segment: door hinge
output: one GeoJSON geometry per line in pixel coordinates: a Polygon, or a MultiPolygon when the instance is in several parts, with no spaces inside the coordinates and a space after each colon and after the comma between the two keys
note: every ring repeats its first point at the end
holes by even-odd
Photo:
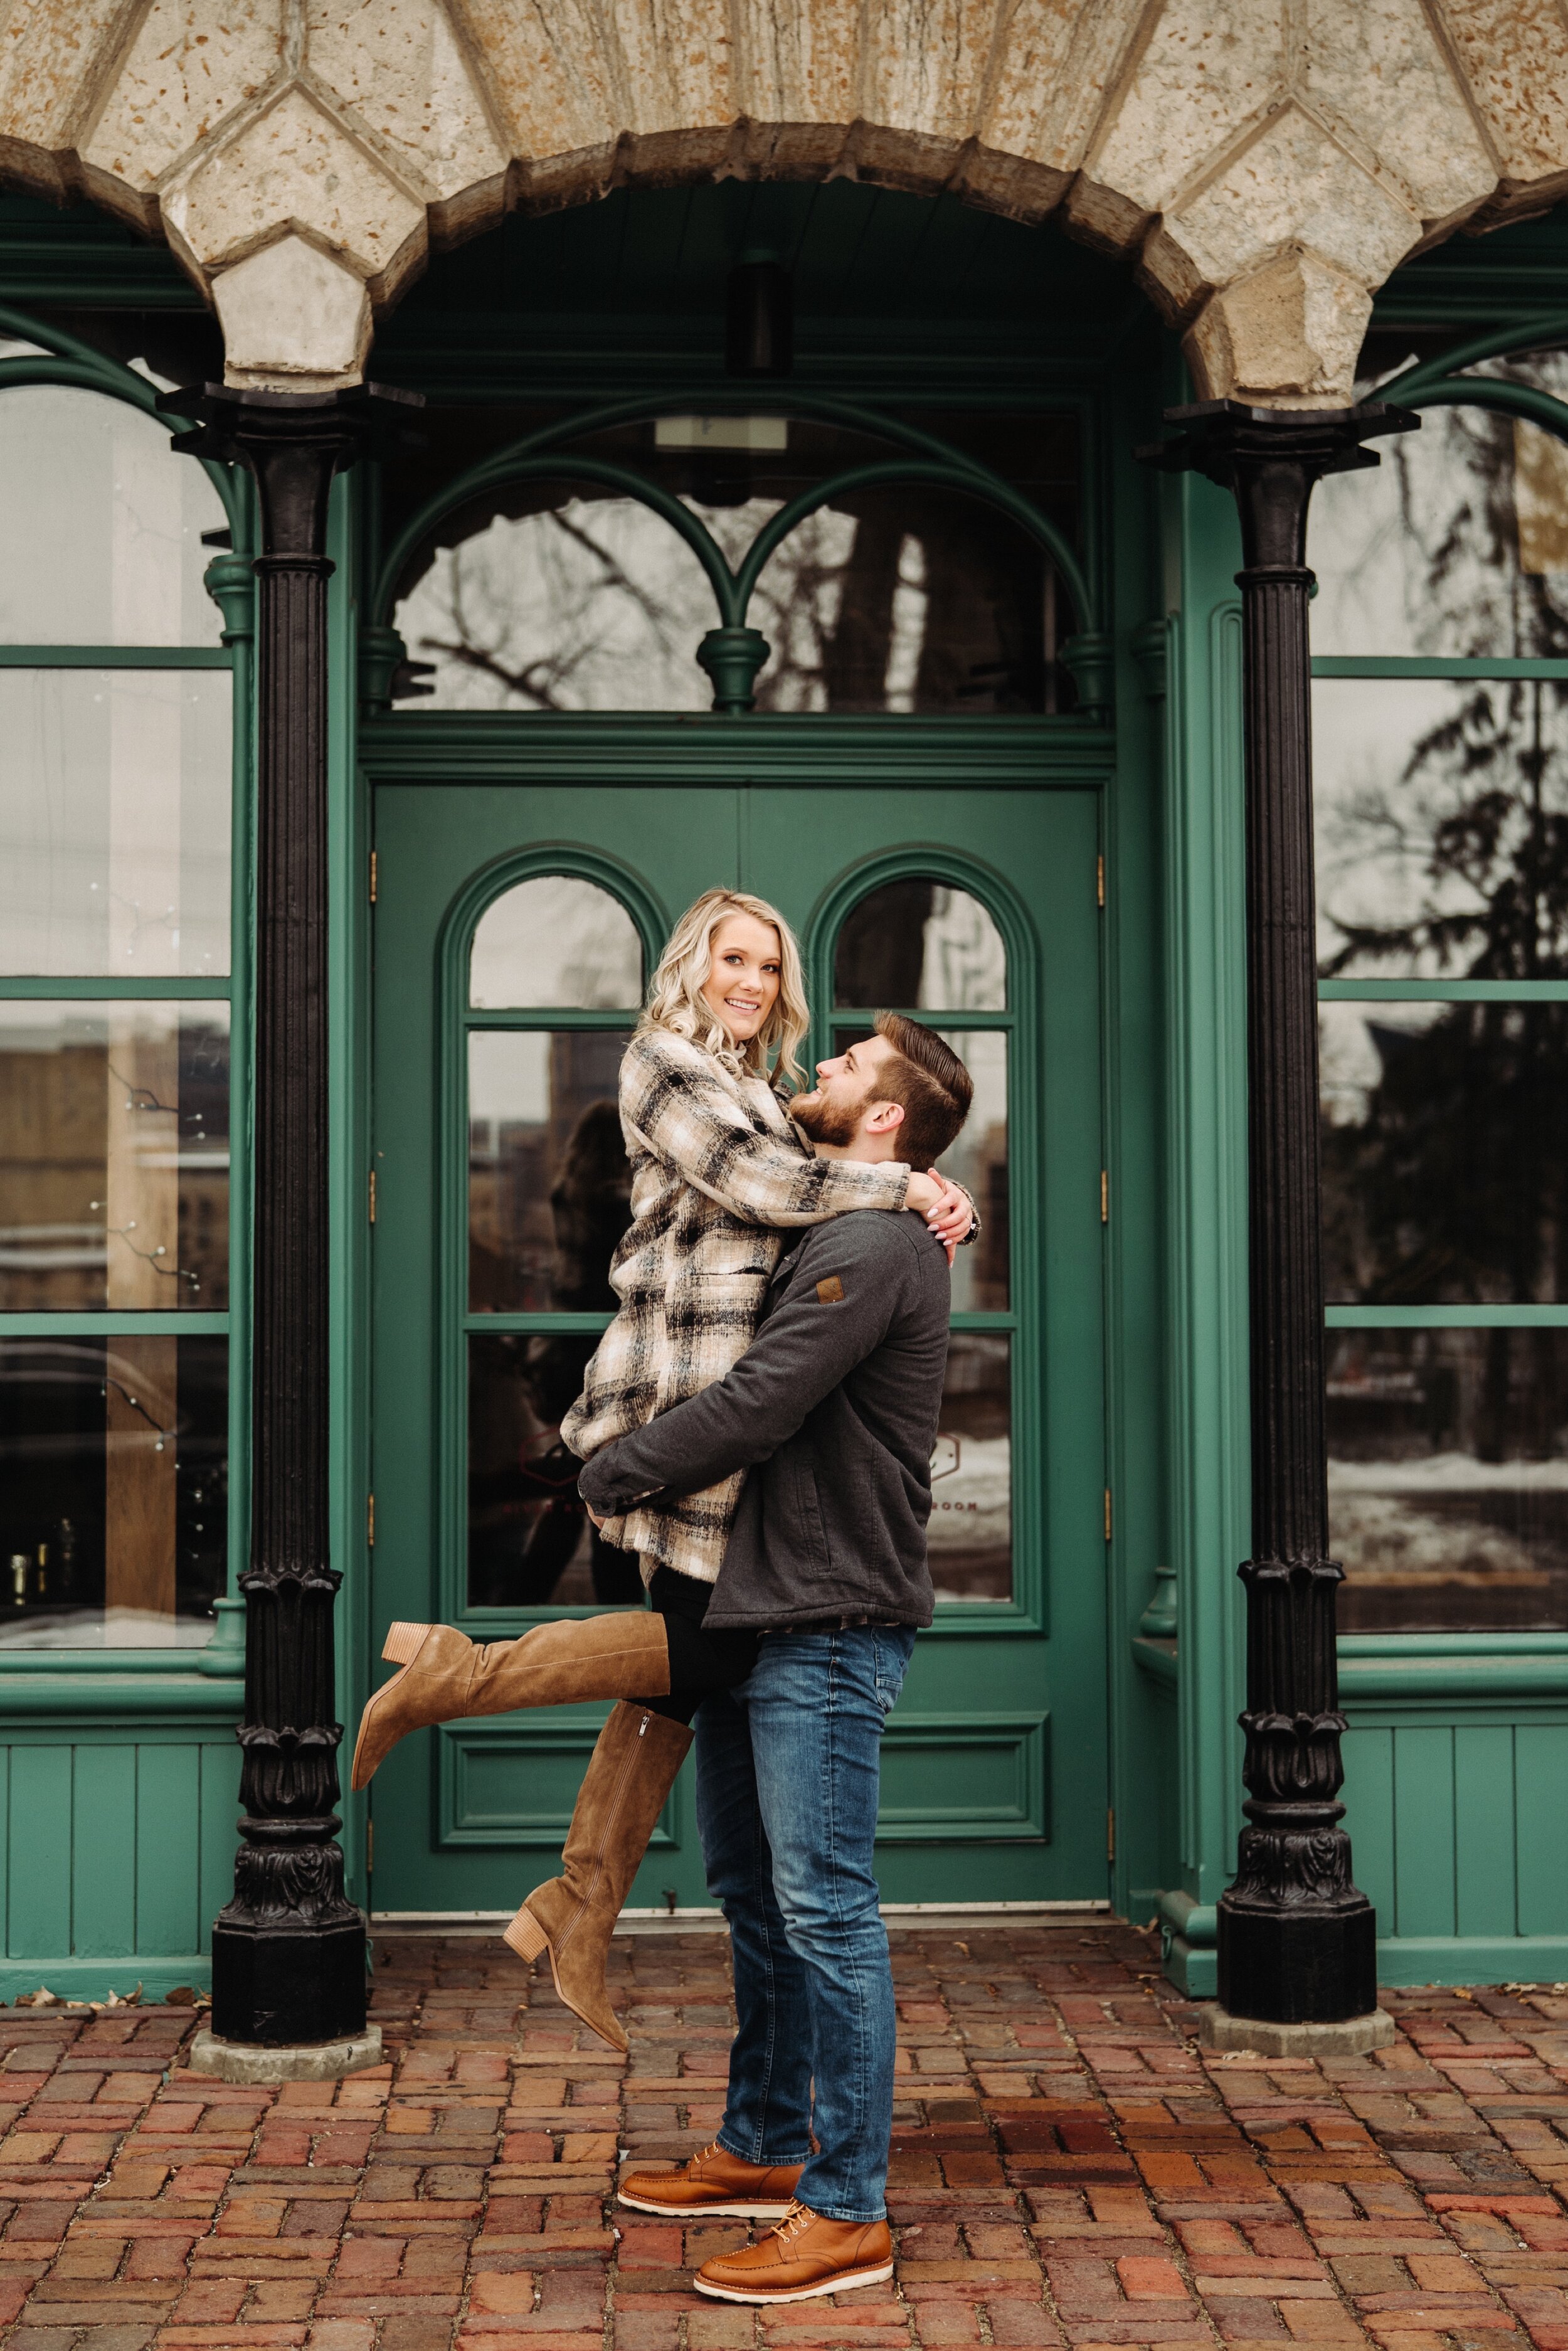
{"type": "Polygon", "coordinates": [[[1116,1819],[1114,1808],[1109,1807],[1107,1813],[1107,1865],[1113,1865],[1115,1860],[1116,1842],[1116,1819]]]}
{"type": "Polygon", "coordinates": [[[1101,909],[1104,908],[1106,901],[1105,876],[1105,862],[1103,853],[1099,853],[1096,862],[1096,890],[1097,904],[1101,909]]]}
{"type": "Polygon", "coordinates": [[[377,1172],[373,1169],[369,1174],[368,1193],[368,1222],[372,1227],[376,1224],[377,1207],[377,1172]]]}
{"type": "Polygon", "coordinates": [[[372,905],[376,904],[378,893],[378,852],[372,848],[369,855],[369,903],[372,905]]]}
{"type": "Polygon", "coordinates": [[[367,1823],[366,1838],[366,1862],[367,1875],[373,1871],[374,1860],[374,1825],[373,1818],[367,1823]]]}
{"type": "MultiPolygon", "coordinates": [[[[1109,1206],[1108,1197],[1108,1170],[1103,1168],[1100,1175],[1100,1210],[1102,1224],[1108,1223],[1109,1206]]],[[[373,1193],[372,1195],[372,1223],[373,1221],[373,1193]]]]}
{"type": "Polygon", "coordinates": [[[1112,1490],[1108,1486],[1103,1491],[1103,1520],[1104,1541],[1108,1543],[1113,1540],[1113,1502],[1112,1490]]]}
{"type": "Polygon", "coordinates": [[[375,1498],[372,1490],[368,1496],[367,1522],[367,1547],[373,1548],[376,1541],[375,1516],[375,1498]]]}

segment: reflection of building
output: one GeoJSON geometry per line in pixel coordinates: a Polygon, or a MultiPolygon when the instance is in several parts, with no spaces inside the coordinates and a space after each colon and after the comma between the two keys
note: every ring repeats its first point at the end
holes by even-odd
{"type": "MultiPolygon", "coordinates": [[[[429,1],[430,46],[394,68],[331,12],[219,41],[196,88],[156,67],[162,16],[24,11],[31,68],[0,93],[13,285],[47,292],[0,345],[0,1649],[12,1554],[69,1553],[75,1641],[144,1652],[126,1667],[122,1744],[147,1759],[113,1818],[168,1854],[170,1916],[196,1917],[233,1822],[236,1613],[194,1674],[266,1464],[229,1347],[251,1349],[262,1267],[294,1256],[319,1268],[316,1309],[263,1334],[330,1434],[329,1541],[344,1625],[465,1611],[478,1634],[514,1630],[517,1510],[541,1523],[555,1497],[484,1489],[549,1452],[606,1305],[618,1045],[662,924],[715,880],[743,879],[783,904],[806,940],[821,1050],[891,1001],[941,1020],[990,1089],[954,1163],[973,1185],[985,1231],[961,1266],[933,1544],[948,1614],[917,1666],[889,1740],[897,1898],[1110,1900],[1189,1919],[1175,1964],[1214,1988],[1205,1922],[1235,1860],[1231,1728],[1245,1692],[1232,1570],[1249,1553],[1240,557],[1229,507],[1197,482],[1161,490],[1135,455],[1183,364],[1276,431],[1335,413],[1376,381],[1425,418],[1376,471],[1329,475],[1314,492],[1310,546],[1327,1055],[1328,1428],[1357,1871],[1378,1900],[1390,1972],[1568,1975],[1568,1875],[1551,1792],[1568,1740],[1568,225],[1552,15],[1504,4],[1481,51],[1455,30],[1460,11],[1380,12],[1385,71],[1366,66],[1368,11],[973,11],[941,71],[796,0],[802,56],[830,34],[841,81],[801,68],[748,12],[686,39],[643,11],[640,62],[615,17],[429,1]],[[171,445],[156,385],[216,383],[295,392],[375,377],[426,400],[422,447],[388,444],[332,508],[329,1187],[307,1214],[275,1184],[252,1214],[257,973],[277,974],[256,821],[252,500],[171,445]],[[725,372],[731,270],[761,239],[789,273],[793,371],[752,381],[725,372]],[[532,881],[578,891],[513,935],[549,982],[465,997],[458,968],[486,907],[532,881]],[[747,624],[697,547],[735,569],[787,500],[800,515],[766,560],[747,624]],[[1177,1630],[1139,1637],[1155,1568],[1179,1591],[1177,1630]],[[479,1521],[498,1538],[482,1592],[464,1582],[479,1521]],[[296,169],[277,125],[306,120],[320,166],[296,169]]],[[[407,1911],[499,1906],[520,1850],[543,1873],[576,1755],[525,1726],[450,1740],[420,1762],[418,1827],[366,1872],[362,1810],[347,1813],[351,1891],[407,1911]]],[[[12,1857],[17,1903],[53,1919],[83,1984],[120,1927],[94,1905],[108,1832],[69,1666],[0,1673],[0,1740],[26,1784],[78,1792],[53,1851],[12,1857]]],[[[703,1898],[689,1834],[639,1896],[703,1898]]],[[[145,1979],[193,1981],[194,1947],[139,1957],[145,1979]]],[[[347,1659],[346,1705],[373,1672],[372,1641],[347,1659]]]]}

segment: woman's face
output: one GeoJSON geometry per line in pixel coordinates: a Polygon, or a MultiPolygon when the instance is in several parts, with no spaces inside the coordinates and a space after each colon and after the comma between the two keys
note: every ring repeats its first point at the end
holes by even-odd
{"type": "Polygon", "coordinates": [[[710,970],[700,992],[735,1045],[743,1045],[757,1036],[766,1022],[779,997],[781,979],[780,942],[776,929],[748,914],[737,913],[724,917],[713,932],[710,946],[710,970]]]}

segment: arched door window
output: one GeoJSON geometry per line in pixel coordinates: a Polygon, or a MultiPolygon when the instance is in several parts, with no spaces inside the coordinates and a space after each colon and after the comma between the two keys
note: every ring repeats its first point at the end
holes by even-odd
{"type": "Polygon", "coordinates": [[[964,1132],[942,1161],[943,1171],[966,1186],[977,1202],[983,1226],[978,1240],[958,1252],[953,1270],[953,1329],[935,1472],[929,1559],[939,1602],[1007,1602],[1014,1599],[1014,1380],[1019,1327],[1010,1217],[1012,1062],[1017,1050],[1018,1016],[1006,943],[993,914],[980,897],[936,872],[902,873],[868,890],[843,914],[832,944],[831,1050],[838,1053],[869,1032],[868,1016],[879,1009],[904,1010],[938,1031],[965,1062],[975,1082],[974,1101],[964,1132]]]}
{"type": "Polygon", "coordinates": [[[533,873],[491,900],[476,925],[467,961],[463,1049],[467,1140],[465,1329],[467,1399],[467,1605],[517,1608],[640,1596],[636,1562],[597,1541],[576,1499],[577,1461],[559,1444],[559,1421],[580,1390],[583,1369],[616,1303],[607,1278],[612,1252],[630,1218],[630,1172],[617,1110],[618,1067],[642,1000],[644,943],[626,905],[601,883],[576,873],[533,873]]]}
{"type": "Polygon", "coordinates": [[[146,381],[104,360],[105,392],[34,380],[50,365],[43,350],[13,345],[0,352],[0,1445],[6,1512],[0,1558],[0,1648],[188,1649],[210,1640],[229,1552],[230,1018],[233,653],[204,581],[213,540],[227,544],[225,507],[204,465],[174,452],[146,381]]]}

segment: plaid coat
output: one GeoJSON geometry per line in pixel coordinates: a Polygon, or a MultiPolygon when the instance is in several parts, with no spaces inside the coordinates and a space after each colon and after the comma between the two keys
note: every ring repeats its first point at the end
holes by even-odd
{"type": "MultiPolygon", "coordinates": [[[[632,1222],[615,1251],[610,1279],[621,1306],[588,1366],[583,1393],[561,1424],[565,1442],[582,1458],[723,1377],[745,1352],[757,1330],[768,1280],[783,1248],[783,1228],[810,1225],[855,1208],[896,1209],[903,1205],[910,1171],[903,1163],[863,1164],[813,1159],[771,1085],[729,1055],[720,1057],[663,1029],[634,1035],[620,1068],[620,1113],[632,1170],[632,1222]]],[[[652,1509],[632,1508],[604,1524],[605,1539],[706,1583],[716,1579],[745,1474],[739,1471],[714,1487],[652,1509]]]]}

